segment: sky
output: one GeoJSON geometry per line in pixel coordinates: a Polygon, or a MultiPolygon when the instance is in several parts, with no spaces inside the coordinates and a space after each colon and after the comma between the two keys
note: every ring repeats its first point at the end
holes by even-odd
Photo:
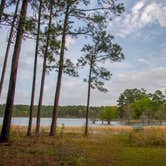
{"type": "MultiPolygon", "coordinates": [[[[153,92],[158,89],[162,90],[166,89],[166,0],[118,0],[124,3],[126,10],[120,17],[115,17],[108,25],[108,31],[113,34],[117,43],[120,44],[125,55],[125,59],[121,62],[104,64],[110,70],[113,75],[110,81],[104,82],[109,91],[106,94],[93,89],[91,96],[91,105],[96,106],[113,105],[117,104],[116,102],[119,96],[125,89],[138,88],[145,88],[149,92],[153,92]]],[[[32,83],[32,75],[33,67],[32,67],[34,56],[34,49],[35,43],[30,40],[22,42],[23,44],[19,64],[17,82],[15,100],[15,104],[29,104],[30,100],[32,83]]],[[[74,78],[64,75],[63,77],[60,101],[60,105],[86,105],[87,85],[82,79],[87,76],[87,70],[81,71],[81,72],[81,73],[79,78],[74,78]]],[[[56,82],[57,73],[53,72],[47,74],[44,92],[43,105],[51,105],[53,104],[56,82]]],[[[67,56],[74,60],[81,56],[80,47],[81,49],[81,44],[80,39],[73,39],[69,37],[67,39],[68,50],[66,53],[67,56]]],[[[6,45],[8,30],[7,28],[0,28],[0,72],[1,72],[4,56],[4,52],[6,45]]],[[[12,49],[11,49],[9,62],[2,95],[0,99],[0,103],[5,103],[6,99],[7,89],[9,81],[9,76],[11,61],[12,49]]],[[[37,87],[35,99],[35,104],[38,103],[41,74],[42,64],[42,60],[40,57],[38,63],[37,83],[37,87]]]]}

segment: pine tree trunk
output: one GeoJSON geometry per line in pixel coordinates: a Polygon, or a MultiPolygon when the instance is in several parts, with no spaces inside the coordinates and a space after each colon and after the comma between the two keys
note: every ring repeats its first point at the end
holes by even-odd
{"type": "Polygon", "coordinates": [[[0,9],[0,23],[1,23],[3,12],[5,7],[6,1],[7,0],[1,0],[0,9]]]}
{"type": "Polygon", "coordinates": [[[89,72],[88,87],[88,94],[87,99],[86,114],[86,118],[85,131],[84,135],[87,136],[88,134],[88,126],[89,112],[90,99],[91,89],[91,82],[92,70],[92,66],[93,62],[92,61],[94,60],[91,60],[90,68],[89,72]]]}
{"type": "Polygon", "coordinates": [[[18,9],[20,1],[21,0],[18,0],[16,6],[14,14],[12,23],[11,27],[8,41],[6,50],[5,55],[4,63],[2,69],[2,71],[0,83],[0,98],[1,96],[3,85],[4,79],[6,71],[7,64],[9,53],[10,48],[11,44],[14,31],[14,28],[17,16],[18,9]]]}
{"type": "Polygon", "coordinates": [[[11,123],[12,112],[14,99],[15,93],[16,82],[17,74],[18,65],[20,54],[21,47],[22,43],[23,34],[24,32],[24,28],[26,16],[28,4],[29,0],[23,0],[20,16],[19,24],[18,26],[16,39],[13,56],[12,61],[11,71],[10,76],[9,86],[7,98],[5,110],[5,113],[2,128],[0,140],[0,142],[8,142],[9,138],[10,129],[11,123]]]}
{"type": "Polygon", "coordinates": [[[57,111],[59,103],[60,94],[62,78],[63,69],[64,57],[65,45],[66,35],[68,23],[69,11],[70,5],[68,4],[66,8],[64,23],[62,38],[61,44],[60,59],[58,75],[57,82],[56,90],[55,94],[53,110],[52,121],[50,130],[50,134],[48,135],[53,136],[56,134],[57,122],[57,111]]]}
{"type": "Polygon", "coordinates": [[[34,63],[33,78],[32,88],[31,95],[31,103],[29,113],[29,123],[28,125],[27,136],[31,136],[32,124],[33,115],[34,99],[35,95],[36,83],[37,65],[38,57],[39,46],[40,34],[41,16],[42,4],[42,0],[40,0],[39,8],[38,23],[37,33],[36,42],[35,54],[34,63]]]}
{"type": "Polygon", "coordinates": [[[40,121],[42,102],[43,98],[44,86],[45,80],[46,70],[46,66],[48,54],[48,49],[50,37],[50,30],[52,21],[53,7],[51,4],[50,14],[48,28],[47,39],[46,43],[46,47],[45,51],[43,64],[42,77],[41,82],[40,93],[38,107],[37,115],[36,128],[35,135],[38,136],[39,136],[40,130],[40,121]]]}

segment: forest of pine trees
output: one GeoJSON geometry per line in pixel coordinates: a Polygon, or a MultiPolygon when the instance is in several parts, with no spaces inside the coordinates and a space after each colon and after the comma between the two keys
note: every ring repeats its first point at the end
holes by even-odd
{"type": "Polygon", "coordinates": [[[55,90],[54,103],[52,108],[52,123],[51,123],[49,135],[52,136],[56,135],[59,102],[61,95],[62,76],[65,74],[72,77],[79,77],[79,71],[87,67],[89,71],[89,75],[85,80],[87,83],[87,104],[85,116],[86,120],[85,135],[88,135],[88,124],[91,90],[96,89],[105,92],[108,90],[104,87],[104,80],[111,80],[111,71],[104,66],[105,62],[118,62],[124,59],[121,46],[113,42],[114,37],[108,32],[107,25],[110,20],[114,17],[118,17],[124,12],[124,5],[115,0],[96,0],[94,5],[92,5],[90,0],[12,0],[1,0],[0,9],[0,28],[8,27],[10,29],[6,46],[5,57],[2,69],[0,84],[0,98],[5,84],[4,80],[6,76],[6,70],[9,69],[10,73],[6,101],[4,109],[4,117],[0,139],[1,142],[8,142],[10,137],[11,120],[14,106],[15,93],[19,63],[21,56],[22,43],[29,39],[35,41],[34,60],[31,67],[33,71],[32,75],[33,77],[31,95],[29,99],[30,106],[28,110],[29,114],[29,124],[27,128],[27,136],[32,136],[32,120],[34,109],[34,99],[36,95],[36,76],[38,68],[38,58],[42,59],[43,63],[42,68],[38,105],[37,108],[35,105],[36,116],[37,120],[35,133],[36,137],[40,135],[40,125],[41,111],[43,103],[44,88],[46,83],[45,80],[46,75],[50,70],[55,71],[55,76],[57,73],[57,80],[55,80],[55,90]],[[67,46],[66,41],[69,36],[73,38],[85,37],[89,42],[85,42],[81,51],[82,55],[78,55],[77,63],[74,63],[66,54],[67,46]],[[7,65],[9,57],[12,61],[11,66],[7,65]],[[11,44],[15,48],[11,49],[11,44]]]}

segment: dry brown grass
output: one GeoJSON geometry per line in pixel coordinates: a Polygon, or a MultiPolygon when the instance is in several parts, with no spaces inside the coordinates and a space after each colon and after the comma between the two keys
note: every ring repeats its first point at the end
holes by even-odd
{"type": "Polygon", "coordinates": [[[166,126],[155,126],[151,127],[144,127],[144,129],[139,131],[139,129],[136,133],[136,131],[131,132],[130,135],[131,142],[133,142],[137,144],[138,145],[144,145],[142,146],[151,145],[166,145],[166,126]]]}
{"type": "Polygon", "coordinates": [[[145,129],[143,130],[148,131],[157,130],[163,132],[165,132],[166,134],[166,126],[148,126],[143,128],[145,129]]]}
{"type": "Polygon", "coordinates": [[[125,126],[121,127],[104,126],[94,127],[90,127],[90,134],[87,138],[83,136],[83,127],[69,127],[59,128],[59,134],[55,137],[48,137],[49,127],[41,127],[41,135],[38,137],[33,136],[31,137],[25,137],[26,133],[27,127],[13,126],[11,132],[11,136],[9,144],[0,145],[0,166],[24,166],[22,165],[29,166],[92,166],[90,165],[99,166],[111,166],[109,165],[118,166],[144,166],[142,165],[151,166],[166,166],[165,154],[166,156],[166,150],[165,146],[160,146],[162,142],[161,138],[165,139],[162,134],[166,135],[166,127],[146,127],[145,130],[134,130],[130,127],[125,126]],[[158,137],[156,136],[161,135],[158,137]]]}
{"type": "MultiPolygon", "coordinates": [[[[133,130],[133,128],[129,126],[96,126],[94,127],[89,127],[89,134],[109,134],[114,133],[112,134],[125,133],[131,133],[133,130]]],[[[63,127],[59,127],[58,129],[58,133],[83,133],[84,131],[84,127],[70,126],[67,126],[63,127]]],[[[14,132],[18,132],[25,133],[27,129],[27,127],[25,126],[12,126],[12,131],[14,132]]],[[[41,132],[44,133],[48,133],[49,131],[49,127],[41,127],[41,132]]],[[[33,127],[33,132],[35,129],[35,127],[33,127]]]]}
{"type": "MultiPolygon", "coordinates": [[[[117,126],[119,127],[115,126],[117,127],[111,126],[97,126],[95,127],[89,127],[89,132],[90,134],[94,134],[98,133],[102,134],[115,133],[115,134],[118,133],[128,133],[132,132],[133,128],[128,126],[117,126]]],[[[64,132],[78,133],[82,133],[84,131],[84,127],[68,127],[70,126],[64,128],[64,132]]]]}

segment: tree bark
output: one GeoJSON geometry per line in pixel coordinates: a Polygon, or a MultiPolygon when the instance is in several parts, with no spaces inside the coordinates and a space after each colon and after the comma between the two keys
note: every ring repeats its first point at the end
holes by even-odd
{"type": "Polygon", "coordinates": [[[22,43],[23,34],[24,32],[24,28],[26,16],[28,4],[29,0],[23,0],[20,16],[19,24],[18,26],[16,39],[13,56],[12,61],[10,77],[8,93],[7,98],[5,110],[5,113],[2,128],[0,139],[0,142],[8,142],[9,138],[10,129],[11,123],[12,112],[14,99],[15,93],[16,82],[17,74],[18,65],[20,54],[21,47],[22,43]]]}
{"type": "Polygon", "coordinates": [[[50,14],[48,26],[48,31],[47,36],[46,47],[44,57],[43,64],[42,77],[41,82],[40,93],[38,107],[37,115],[36,128],[35,135],[38,136],[39,136],[40,130],[40,121],[42,102],[43,98],[44,86],[45,80],[46,70],[46,66],[48,54],[48,49],[50,37],[50,30],[52,21],[53,7],[51,4],[50,14]]]}
{"type": "Polygon", "coordinates": [[[54,104],[52,117],[52,121],[50,130],[50,134],[48,135],[53,136],[56,134],[57,122],[57,111],[59,103],[60,94],[62,78],[63,68],[64,59],[64,55],[66,40],[65,42],[66,38],[67,26],[68,26],[69,10],[70,6],[71,5],[67,4],[65,15],[63,31],[61,45],[60,57],[60,61],[58,75],[56,87],[55,97],[54,100],[54,104]]]}
{"type": "Polygon", "coordinates": [[[1,0],[0,9],[0,23],[1,23],[3,12],[5,7],[6,1],[7,0],[1,0]]]}
{"type": "Polygon", "coordinates": [[[35,94],[36,84],[36,80],[37,68],[38,54],[39,48],[40,32],[41,18],[42,4],[42,0],[40,0],[39,8],[38,23],[37,33],[36,42],[35,55],[34,62],[33,77],[32,89],[31,94],[31,101],[29,113],[29,121],[27,133],[27,136],[31,136],[32,132],[31,134],[32,126],[33,112],[34,100],[35,94]]]}
{"type": "Polygon", "coordinates": [[[88,124],[89,120],[88,122],[89,114],[89,108],[90,102],[91,88],[91,82],[92,70],[93,60],[92,58],[90,65],[89,75],[88,84],[88,94],[87,99],[86,114],[86,119],[85,130],[84,135],[87,136],[88,134],[88,124]]]}
{"type": "Polygon", "coordinates": [[[10,48],[11,44],[14,31],[14,28],[17,16],[18,9],[20,2],[20,0],[18,0],[16,6],[13,19],[11,27],[8,41],[6,50],[5,55],[4,63],[2,69],[1,79],[0,82],[0,98],[1,96],[3,85],[4,79],[6,71],[7,64],[9,53],[10,48]]]}

